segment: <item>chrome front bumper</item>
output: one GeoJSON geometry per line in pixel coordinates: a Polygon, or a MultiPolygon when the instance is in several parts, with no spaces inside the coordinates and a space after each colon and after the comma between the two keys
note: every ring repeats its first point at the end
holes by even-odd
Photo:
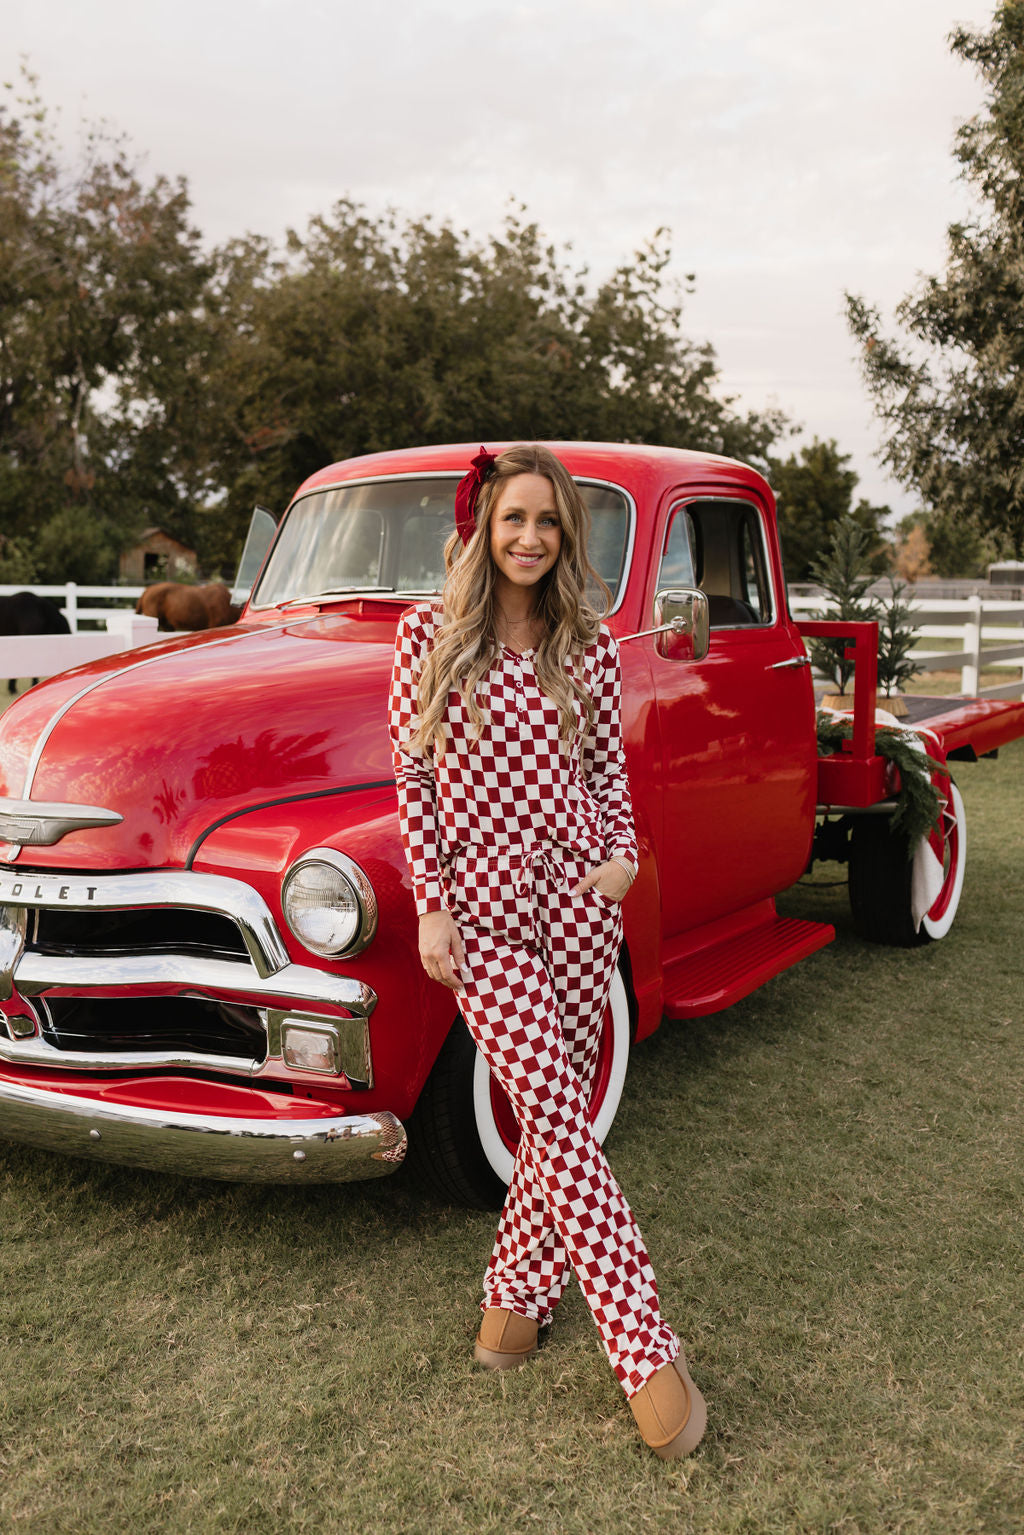
{"type": "Polygon", "coordinates": [[[406,1154],[406,1135],[402,1123],[390,1112],[302,1119],[232,1117],[117,1104],[0,1080],[0,1137],[48,1150],[188,1176],[247,1182],[284,1183],[346,1182],[379,1177],[397,1169],[406,1154]]]}

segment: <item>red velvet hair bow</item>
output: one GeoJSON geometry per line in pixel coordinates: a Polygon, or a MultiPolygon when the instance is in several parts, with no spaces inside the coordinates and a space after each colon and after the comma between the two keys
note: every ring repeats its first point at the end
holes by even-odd
{"type": "Polygon", "coordinates": [[[475,530],[475,507],[480,490],[494,470],[496,459],[481,445],[480,453],[471,460],[471,468],[459,483],[455,498],[455,526],[464,546],[469,544],[475,530]]]}

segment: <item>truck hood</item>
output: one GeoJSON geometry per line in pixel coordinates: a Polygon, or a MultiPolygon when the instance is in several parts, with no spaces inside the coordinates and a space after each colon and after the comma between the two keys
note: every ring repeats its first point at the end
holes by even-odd
{"type": "Polygon", "coordinates": [[[116,656],[62,675],[30,691],[0,718],[0,794],[20,799],[31,772],[31,800],[102,806],[124,817],[119,826],[73,831],[52,847],[26,847],[18,862],[33,867],[129,868],[184,865],[197,841],[211,826],[254,806],[394,781],[385,712],[398,605],[391,611],[335,613],[185,637],[116,656]]]}

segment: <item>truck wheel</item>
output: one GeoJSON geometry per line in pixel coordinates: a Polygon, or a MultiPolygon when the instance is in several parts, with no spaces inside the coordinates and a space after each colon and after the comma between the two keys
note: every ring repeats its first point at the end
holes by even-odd
{"type": "Polygon", "coordinates": [[[872,942],[909,947],[944,938],[952,927],[963,887],[966,851],[965,807],[958,787],[949,781],[947,805],[929,840],[943,870],[940,892],[915,931],[911,901],[912,864],[905,837],[890,832],[888,816],[870,814],[853,818],[849,851],[849,897],[855,927],[861,936],[872,942]]]}
{"type": "MultiPolygon", "coordinates": [[[[500,1208],[512,1173],[519,1131],[507,1099],[495,1082],[460,1016],[449,1033],[409,1122],[409,1161],[441,1197],[453,1203],[481,1209],[500,1208]]],[[[592,1103],[598,1140],[605,1139],[620,1102],[627,1066],[631,1032],[627,991],[621,972],[616,970],[606,1011],[592,1103]]]]}

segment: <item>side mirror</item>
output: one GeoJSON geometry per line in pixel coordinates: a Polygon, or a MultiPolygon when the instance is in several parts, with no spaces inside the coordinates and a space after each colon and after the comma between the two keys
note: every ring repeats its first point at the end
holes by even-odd
{"type": "Polygon", "coordinates": [[[654,619],[657,651],[664,659],[676,661],[700,661],[707,655],[710,641],[709,601],[704,591],[694,588],[658,591],[654,603],[654,619]]]}

